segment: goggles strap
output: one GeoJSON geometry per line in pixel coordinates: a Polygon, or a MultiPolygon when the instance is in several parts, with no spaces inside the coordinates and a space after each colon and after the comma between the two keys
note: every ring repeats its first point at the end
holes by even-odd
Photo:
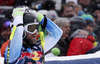
{"type": "Polygon", "coordinates": [[[43,33],[45,29],[47,24],[47,19],[45,15],[44,16],[44,21],[42,26],[41,24],[41,26],[43,33]]]}
{"type": "MultiPolygon", "coordinates": [[[[16,26],[16,27],[21,26],[25,26],[23,25],[25,24],[21,23],[16,26]]],[[[11,29],[13,26],[15,25],[11,25],[11,29]]]]}

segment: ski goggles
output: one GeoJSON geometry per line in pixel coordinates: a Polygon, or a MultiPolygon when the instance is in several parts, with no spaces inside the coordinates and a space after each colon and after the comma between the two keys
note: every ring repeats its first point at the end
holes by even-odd
{"type": "Polygon", "coordinates": [[[39,25],[39,23],[37,22],[33,23],[30,23],[24,26],[26,32],[29,33],[33,34],[36,33],[39,25]]]}

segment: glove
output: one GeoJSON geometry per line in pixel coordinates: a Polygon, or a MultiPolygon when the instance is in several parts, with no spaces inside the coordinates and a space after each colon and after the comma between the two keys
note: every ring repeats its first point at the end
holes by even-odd
{"type": "Polygon", "coordinates": [[[23,24],[23,17],[24,12],[29,8],[27,7],[22,7],[18,8],[15,8],[13,11],[12,15],[14,19],[13,24],[13,25],[17,26],[19,24],[23,24]],[[22,17],[20,17],[21,15],[22,17]],[[17,17],[16,18],[16,16],[17,16],[17,17]],[[17,21],[16,22],[16,20],[17,20],[17,21]]]}
{"type": "Polygon", "coordinates": [[[28,9],[28,7],[23,6],[25,7],[16,8],[14,9],[12,15],[14,18],[18,15],[24,16],[23,15],[23,13],[26,12],[24,11],[28,9]]]}
{"type": "Polygon", "coordinates": [[[34,10],[29,10],[29,12],[33,14],[38,20],[40,22],[43,18],[44,16],[43,15],[39,13],[34,10]]]}

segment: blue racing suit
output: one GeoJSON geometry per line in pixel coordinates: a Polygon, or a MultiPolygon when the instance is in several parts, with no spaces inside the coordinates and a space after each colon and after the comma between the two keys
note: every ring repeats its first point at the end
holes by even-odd
{"type": "MultiPolygon", "coordinates": [[[[22,44],[23,44],[23,35],[24,27],[23,26],[19,26],[17,27],[13,38],[10,43],[10,47],[9,60],[9,64],[42,64],[43,62],[43,54],[45,53],[55,45],[60,38],[62,34],[62,30],[55,24],[50,20],[48,18],[47,21],[46,29],[49,34],[49,35],[44,38],[45,43],[44,46],[44,51],[43,51],[41,46],[40,43],[36,43],[35,46],[34,44],[32,48],[27,48],[26,50],[25,46],[24,48],[22,44]]],[[[21,16],[16,16],[14,20],[13,25],[15,25],[17,21],[23,21],[23,17],[21,16]]],[[[7,53],[8,49],[7,48],[9,47],[7,47],[4,53],[5,60],[5,64],[6,64],[7,58],[7,53]]],[[[44,18],[44,16],[40,22],[42,24],[43,24],[44,18]]]]}

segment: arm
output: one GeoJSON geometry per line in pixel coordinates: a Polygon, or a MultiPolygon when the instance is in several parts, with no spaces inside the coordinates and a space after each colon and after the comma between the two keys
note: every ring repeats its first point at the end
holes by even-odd
{"type": "MultiPolygon", "coordinates": [[[[9,59],[9,63],[13,62],[20,56],[21,52],[22,45],[23,37],[22,39],[23,35],[23,26],[18,26],[15,31],[14,35],[11,41],[10,42],[10,46],[9,59]]],[[[19,24],[23,24],[23,13],[20,14],[14,17],[13,25],[16,26],[19,24]]],[[[7,62],[7,56],[8,48],[7,46],[5,53],[5,59],[7,62]]],[[[19,13],[21,12],[16,11],[19,13]]],[[[12,29],[13,31],[13,28],[12,29]]]]}
{"type": "Polygon", "coordinates": [[[52,20],[47,19],[47,24],[46,29],[49,34],[49,35],[45,37],[44,51],[44,53],[45,53],[53,47],[58,41],[61,37],[62,35],[62,30],[55,24],[51,21],[52,20]]]}
{"type": "MultiPolygon", "coordinates": [[[[44,51],[44,53],[45,53],[53,47],[58,41],[61,37],[62,35],[62,30],[53,22],[49,19],[47,17],[47,22],[46,29],[49,34],[49,35],[45,37],[44,51]]],[[[44,19],[43,15],[42,15],[38,13],[37,19],[39,20],[42,25],[44,20],[44,19]]]]}

